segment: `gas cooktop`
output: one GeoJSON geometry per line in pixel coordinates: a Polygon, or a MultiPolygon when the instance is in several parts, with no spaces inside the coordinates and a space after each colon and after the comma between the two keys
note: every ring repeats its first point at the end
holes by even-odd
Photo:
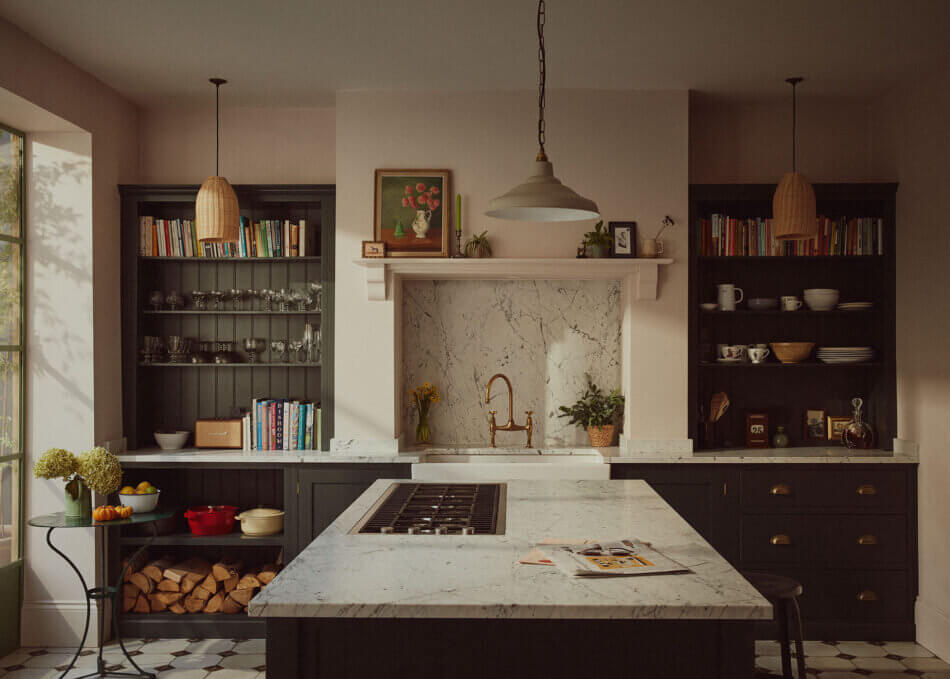
{"type": "Polygon", "coordinates": [[[418,483],[394,483],[352,532],[359,533],[456,535],[489,534],[503,534],[502,508],[504,484],[418,483]]]}

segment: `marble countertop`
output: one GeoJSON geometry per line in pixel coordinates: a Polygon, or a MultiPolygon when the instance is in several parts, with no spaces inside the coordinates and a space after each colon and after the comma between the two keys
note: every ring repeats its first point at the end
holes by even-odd
{"type": "Polygon", "coordinates": [[[179,450],[165,451],[159,449],[137,450],[117,455],[121,463],[223,463],[252,464],[265,463],[276,464],[321,463],[414,463],[420,461],[420,456],[415,454],[372,453],[354,454],[312,450],[282,451],[269,451],[229,449],[207,449],[188,448],[179,450]]]}
{"type": "Polygon", "coordinates": [[[249,615],[265,617],[604,619],[770,619],[773,608],[747,581],[643,481],[512,481],[507,483],[505,535],[460,536],[352,534],[348,533],[395,480],[378,480],[250,602],[249,615]],[[540,539],[614,539],[633,536],[647,541],[692,571],[687,574],[618,578],[579,578],[565,575],[554,566],[518,564],[518,560],[540,539]]]}
{"type": "Polygon", "coordinates": [[[890,451],[877,449],[855,450],[840,446],[816,446],[812,447],[749,449],[731,449],[708,451],[696,451],[684,454],[649,454],[623,455],[618,448],[604,449],[604,462],[612,464],[680,463],[729,463],[733,464],[792,463],[806,464],[823,463],[855,463],[910,464],[917,463],[918,459],[916,453],[890,451]]]}

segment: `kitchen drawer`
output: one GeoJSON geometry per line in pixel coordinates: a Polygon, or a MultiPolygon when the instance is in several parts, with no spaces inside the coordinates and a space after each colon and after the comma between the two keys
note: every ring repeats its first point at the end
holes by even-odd
{"type": "Polygon", "coordinates": [[[789,466],[766,465],[768,469],[744,469],[740,471],[741,503],[743,509],[760,509],[772,511],[820,505],[828,489],[825,476],[815,471],[790,469],[789,466]]]}
{"type": "Polygon", "coordinates": [[[829,486],[826,504],[830,506],[856,508],[864,510],[880,510],[907,511],[907,476],[905,471],[881,469],[867,470],[853,470],[849,469],[836,471],[829,476],[829,486]]]}
{"type": "Polygon", "coordinates": [[[825,519],[812,519],[821,535],[821,550],[818,560],[829,567],[851,567],[865,569],[890,568],[905,568],[907,564],[908,537],[906,516],[869,515],[865,516],[842,516],[825,519]]]}
{"type": "Polygon", "coordinates": [[[761,516],[745,516],[741,518],[740,561],[742,568],[753,570],[758,567],[766,567],[780,573],[782,567],[794,567],[808,562],[817,545],[816,535],[807,529],[809,524],[800,517],[792,515],[763,515],[761,516]]]}
{"type": "Polygon", "coordinates": [[[912,597],[908,590],[908,576],[906,572],[898,571],[870,571],[856,570],[827,579],[822,593],[827,600],[830,610],[828,617],[851,620],[856,623],[908,619],[911,615],[912,597]]]}

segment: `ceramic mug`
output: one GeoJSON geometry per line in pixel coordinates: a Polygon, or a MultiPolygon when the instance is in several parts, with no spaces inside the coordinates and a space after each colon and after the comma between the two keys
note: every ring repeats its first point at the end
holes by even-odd
{"type": "Polygon", "coordinates": [[[737,303],[741,302],[744,298],[744,293],[742,289],[737,287],[731,283],[725,283],[717,285],[719,308],[724,311],[734,311],[737,303]]]}
{"type": "Polygon", "coordinates": [[[735,345],[719,344],[717,346],[719,358],[733,360],[744,360],[746,357],[747,346],[743,345],[735,345]]]}
{"type": "Polygon", "coordinates": [[[771,351],[767,348],[753,347],[748,349],[748,356],[753,364],[761,364],[769,355],[771,351]]]}
{"type": "Polygon", "coordinates": [[[782,309],[785,311],[796,311],[800,309],[803,304],[801,300],[794,296],[781,296],[782,309]]]}
{"type": "Polygon", "coordinates": [[[641,241],[641,247],[639,256],[643,258],[654,258],[663,254],[664,254],[664,246],[663,241],[652,239],[645,239],[641,241]]]}

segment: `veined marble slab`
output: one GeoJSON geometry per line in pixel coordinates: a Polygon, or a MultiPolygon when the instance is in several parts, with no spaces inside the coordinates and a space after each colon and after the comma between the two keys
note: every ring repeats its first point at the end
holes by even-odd
{"type": "Polygon", "coordinates": [[[643,481],[513,481],[506,483],[506,534],[462,536],[352,534],[348,533],[395,480],[378,480],[251,601],[248,611],[251,616],[277,617],[561,619],[684,619],[729,620],[770,619],[773,608],[747,581],[643,481]],[[554,566],[522,565],[516,562],[541,539],[613,539],[631,536],[641,538],[693,571],[685,574],[619,578],[580,578],[565,575],[554,566]]]}
{"type": "Polygon", "coordinates": [[[815,463],[850,464],[911,464],[919,462],[916,452],[906,451],[889,451],[877,449],[861,450],[850,449],[840,446],[773,449],[744,449],[708,451],[697,451],[689,454],[652,456],[642,454],[627,456],[617,449],[605,450],[604,461],[610,464],[685,463],[716,463],[735,464],[788,463],[811,464],[815,463]]]}
{"type": "Polygon", "coordinates": [[[325,451],[249,451],[233,449],[197,449],[193,448],[170,451],[156,450],[134,451],[118,455],[120,463],[233,463],[237,464],[310,463],[388,463],[395,462],[412,463],[420,461],[419,455],[386,453],[374,454],[337,454],[325,451]]]}

